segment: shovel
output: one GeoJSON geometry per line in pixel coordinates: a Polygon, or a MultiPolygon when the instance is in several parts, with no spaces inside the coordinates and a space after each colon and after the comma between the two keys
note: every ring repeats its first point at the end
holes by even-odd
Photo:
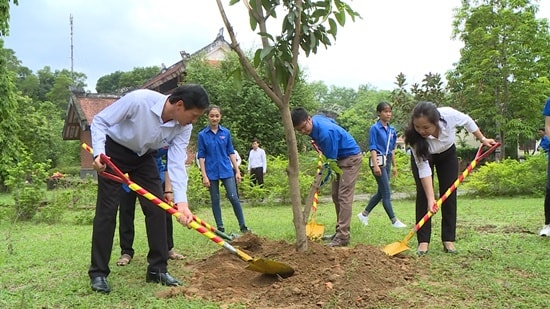
{"type": "MultiPolygon", "coordinates": [[[[474,159],[457,179],[445,193],[442,197],[439,198],[436,202],[437,209],[439,209],[443,203],[456,189],[464,179],[477,165],[479,161],[486,157],[502,144],[496,143],[489,148],[489,149],[482,153],[483,144],[480,146],[474,159]]],[[[426,215],[415,225],[402,241],[398,242],[395,242],[385,246],[382,251],[388,255],[393,256],[397,254],[410,249],[408,246],[408,242],[419,229],[432,217],[434,213],[429,210],[426,215]]]]}
{"type": "Polygon", "coordinates": [[[316,191],[313,196],[312,205],[312,211],[311,220],[306,225],[306,234],[310,239],[315,240],[320,239],[324,234],[324,225],[316,223],[316,215],[319,195],[320,187],[320,182],[322,163],[322,153],[318,147],[312,139],[311,142],[314,148],[315,148],[319,155],[316,178],[311,189],[316,191]]]}
{"type": "MultiPolygon", "coordinates": [[[[279,275],[282,277],[288,277],[293,275],[295,269],[285,264],[270,260],[259,258],[254,258],[242,251],[232,246],[221,238],[202,225],[198,223],[196,217],[188,226],[197,231],[217,244],[223,247],[239,257],[239,258],[248,263],[247,269],[269,275],[279,275]]],[[[182,215],[168,204],[152,194],[131,180],[105,155],[101,154],[101,161],[109,166],[115,174],[104,172],[99,173],[104,177],[121,183],[125,183],[131,190],[144,197],[174,216],[177,218],[182,215]]],[[[92,149],[84,143],[81,147],[92,153],[92,149]]],[[[205,224],[207,223],[201,220],[205,224]]]]}
{"type": "Polygon", "coordinates": [[[206,222],[202,220],[195,216],[193,216],[194,221],[195,221],[218,236],[219,236],[225,240],[229,241],[233,240],[234,237],[224,233],[210,225],[206,222]]]}

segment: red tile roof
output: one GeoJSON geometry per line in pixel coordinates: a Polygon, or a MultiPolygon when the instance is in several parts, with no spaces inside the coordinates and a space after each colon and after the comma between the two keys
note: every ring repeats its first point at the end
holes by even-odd
{"type": "Polygon", "coordinates": [[[64,126],[63,129],[63,139],[68,140],[79,140],[81,131],[89,130],[90,125],[95,115],[118,99],[121,96],[101,94],[77,93],[73,92],[70,99],[64,126]]]}

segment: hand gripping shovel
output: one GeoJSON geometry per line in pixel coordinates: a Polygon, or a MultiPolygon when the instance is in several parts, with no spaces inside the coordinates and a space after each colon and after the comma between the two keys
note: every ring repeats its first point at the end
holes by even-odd
{"type": "Polygon", "coordinates": [[[311,190],[315,190],[313,197],[312,204],[312,211],[311,220],[306,225],[306,234],[309,238],[313,240],[320,239],[324,234],[324,225],[316,223],[316,216],[319,194],[320,188],[322,161],[322,153],[318,147],[313,140],[311,142],[313,146],[317,151],[319,156],[316,177],[312,186],[311,190]]]}
{"type": "MultiPolygon", "coordinates": [[[[242,251],[234,247],[212,232],[206,227],[207,223],[195,217],[193,221],[188,226],[197,231],[217,244],[230,251],[244,261],[248,263],[247,269],[258,272],[271,275],[279,275],[283,277],[288,277],[294,274],[294,269],[286,264],[270,260],[259,258],[254,258],[242,251]],[[203,222],[203,225],[199,225],[198,221],[203,222]]],[[[152,202],[177,218],[182,214],[163,201],[132,181],[121,171],[111,161],[106,155],[101,154],[101,161],[109,166],[115,174],[104,172],[99,173],[104,177],[119,182],[124,183],[132,190],[138,194],[146,198],[152,202]]],[[[85,144],[81,144],[83,148],[90,152],[92,152],[90,147],[85,144]]]]}
{"type": "MultiPolygon", "coordinates": [[[[477,166],[478,162],[487,156],[500,146],[500,143],[496,143],[489,148],[489,149],[482,153],[483,144],[481,144],[474,159],[458,178],[445,193],[445,194],[436,201],[436,204],[439,209],[443,203],[455,190],[469,173],[477,166]]],[[[407,243],[420,228],[431,218],[434,213],[428,211],[426,215],[415,225],[402,241],[398,242],[395,242],[385,246],[382,250],[384,252],[388,255],[393,256],[399,253],[410,249],[407,243]]]]}

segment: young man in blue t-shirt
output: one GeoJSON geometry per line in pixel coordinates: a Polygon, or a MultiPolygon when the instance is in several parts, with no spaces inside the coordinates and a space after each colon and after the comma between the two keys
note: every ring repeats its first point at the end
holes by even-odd
{"type": "Polygon", "coordinates": [[[355,139],[332,119],[321,115],[310,116],[306,110],[302,108],[296,108],[292,110],[291,115],[294,128],[301,134],[310,136],[316,143],[327,159],[332,159],[336,161],[342,172],[332,184],[332,199],[335,205],[337,217],[336,232],[328,246],[335,247],[348,246],[350,238],[350,225],[352,214],[352,207],[355,185],[362,161],[362,153],[355,139]]]}

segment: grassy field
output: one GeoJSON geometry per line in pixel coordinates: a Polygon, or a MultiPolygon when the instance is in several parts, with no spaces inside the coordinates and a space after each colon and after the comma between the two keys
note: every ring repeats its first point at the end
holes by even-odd
{"type": "MultiPolygon", "coordinates": [[[[394,297],[411,297],[429,294],[434,299],[443,299],[454,308],[548,308],[550,304],[550,238],[537,236],[544,219],[542,198],[482,199],[460,196],[458,224],[456,248],[460,251],[457,256],[444,254],[441,249],[439,228],[434,228],[433,241],[428,257],[430,268],[427,276],[421,276],[394,297]]],[[[90,256],[91,225],[75,225],[75,218],[88,209],[65,213],[63,223],[54,225],[27,223],[12,223],[0,218],[0,308],[240,308],[201,301],[190,301],[183,298],[159,299],[153,293],[166,288],[158,285],[144,283],[147,247],[142,214],[137,212],[136,256],[128,267],[116,267],[114,263],[119,254],[117,234],[111,262],[112,266],[109,281],[113,291],[107,296],[91,292],[87,272],[90,256]]],[[[277,205],[250,207],[244,203],[248,225],[255,234],[273,239],[283,239],[293,243],[294,235],[290,207],[277,205]]],[[[362,243],[382,246],[403,239],[409,230],[392,229],[383,208],[380,204],[370,216],[369,226],[365,227],[353,216],[351,245],[362,243]]],[[[188,259],[201,259],[220,248],[194,231],[182,227],[175,230],[176,249],[186,255],[188,259]]],[[[394,202],[395,214],[410,227],[414,222],[414,202],[410,200],[399,200],[394,202]]],[[[332,204],[324,203],[319,206],[317,221],[329,227],[334,221],[334,210],[332,204]]],[[[228,231],[237,232],[238,227],[230,208],[225,204],[223,212],[228,231]]],[[[170,261],[169,270],[174,277],[183,277],[183,268],[174,266],[183,261],[170,261]]],[[[194,212],[203,219],[213,223],[210,208],[203,208],[194,212]]],[[[366,201],[359,201],[354,204],[354,215],[364,208],[366,201]]],[[[423,308],[436,308],[428,300],[418,299],[423,308]]],[[[433,217],[435,227],[439,227],[439,214],[433,217]]],[[[414,249],[416,242],[414,237],[409,243],[414,249]]]]}

